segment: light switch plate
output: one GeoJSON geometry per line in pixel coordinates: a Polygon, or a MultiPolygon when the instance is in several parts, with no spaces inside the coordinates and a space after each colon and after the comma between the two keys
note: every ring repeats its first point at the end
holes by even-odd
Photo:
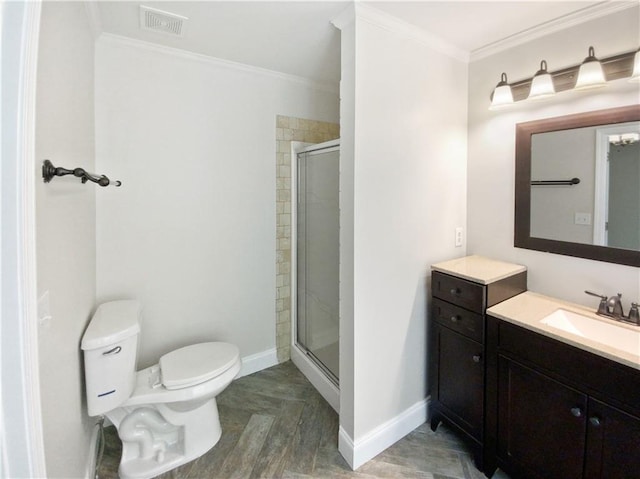
{"type": "Polygon", "coordinates": [[[589,213],[577,213],[576,211],[574,219],[574,223],[577,225],[591,225],[591,214],[589,213]]]}

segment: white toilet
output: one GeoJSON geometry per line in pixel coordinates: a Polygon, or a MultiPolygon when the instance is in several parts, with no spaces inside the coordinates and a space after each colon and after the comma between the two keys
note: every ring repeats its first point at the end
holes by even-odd
{"type": "Polygon", "coordinates": [[[201,456],[217,443],[221,435],[221,430],[215,397],[227,387],[240,371],[241,361],[236,345],[220,342],[210,342],[192,345],[171,352],[161,357],[158,364],[136,372],[137,347],[140,330],[139,320],[141,313],[140,303],[132,300],[106,302],[98,307],[83,337],[81,345],[84,355],[88,412],[90,416],[105,415],[116,427],[124,447],[118,475],[124,479],[151,478],[201,456]]]}

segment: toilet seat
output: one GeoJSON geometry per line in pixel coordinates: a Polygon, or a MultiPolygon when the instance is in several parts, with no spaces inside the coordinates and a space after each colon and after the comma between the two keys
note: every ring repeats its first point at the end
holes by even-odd
{"type": "Polygon", "coordinates": [[[162,383],[165,388],[171,390],[186,388],[202,383],[222,374],[239,361],[239,351],[236,345],[222,342],[208,342],[188,346],[176,350],[162,356],[159,361],[162,383]]]}

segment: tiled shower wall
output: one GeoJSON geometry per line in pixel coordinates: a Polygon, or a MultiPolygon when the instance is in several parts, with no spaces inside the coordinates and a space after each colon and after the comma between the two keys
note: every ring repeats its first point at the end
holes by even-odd
{"type": "Polygon", "coordinates": [[[291,192],[292,175],[291,160],[291,141],[297,141],[311,143],[320,143],[339,138],[339,124],[297,118],[277,115],[276,120],[276,255],[276,343],[278,361],[283,362],[290,359],[291,331],[291,311],[292,307],[291,288],[292,269],[291,248],[292,241],[291,192]]]}

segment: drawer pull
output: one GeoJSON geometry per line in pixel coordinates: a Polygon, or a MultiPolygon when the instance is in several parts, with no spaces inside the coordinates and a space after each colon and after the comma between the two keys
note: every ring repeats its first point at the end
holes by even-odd
{"type": "Polygon", "coordinates": [[[455,323],[460,319],[457,315],[452,315],[454,316],[451,316],[450,320],[455,323]]]}
{"type": "Polygon", "coordinates": [[[599,427],[601,424],[601,419],[596,416],[592,416],[589,420],[592,425],[596,427],[599,427]]]}
{"type": "Polygon", "coordinates": [[[571,414],[575,417],[581,417],[582,415],[582,411],[580,407],[574,407],[570,409],[571,414]]]}
{"type": "Polygon", "coordinates": [[[481,355],[474,355],[472,358],[475,363],[479,363],[481,360],[481,355]]]}
{"type": "Polygon", "coordinates": [[[460,294],[460,292],[461,292],[459,288],[452,288],[450,291],[451,295],[452,295],[456,296],[460,294]]]}

